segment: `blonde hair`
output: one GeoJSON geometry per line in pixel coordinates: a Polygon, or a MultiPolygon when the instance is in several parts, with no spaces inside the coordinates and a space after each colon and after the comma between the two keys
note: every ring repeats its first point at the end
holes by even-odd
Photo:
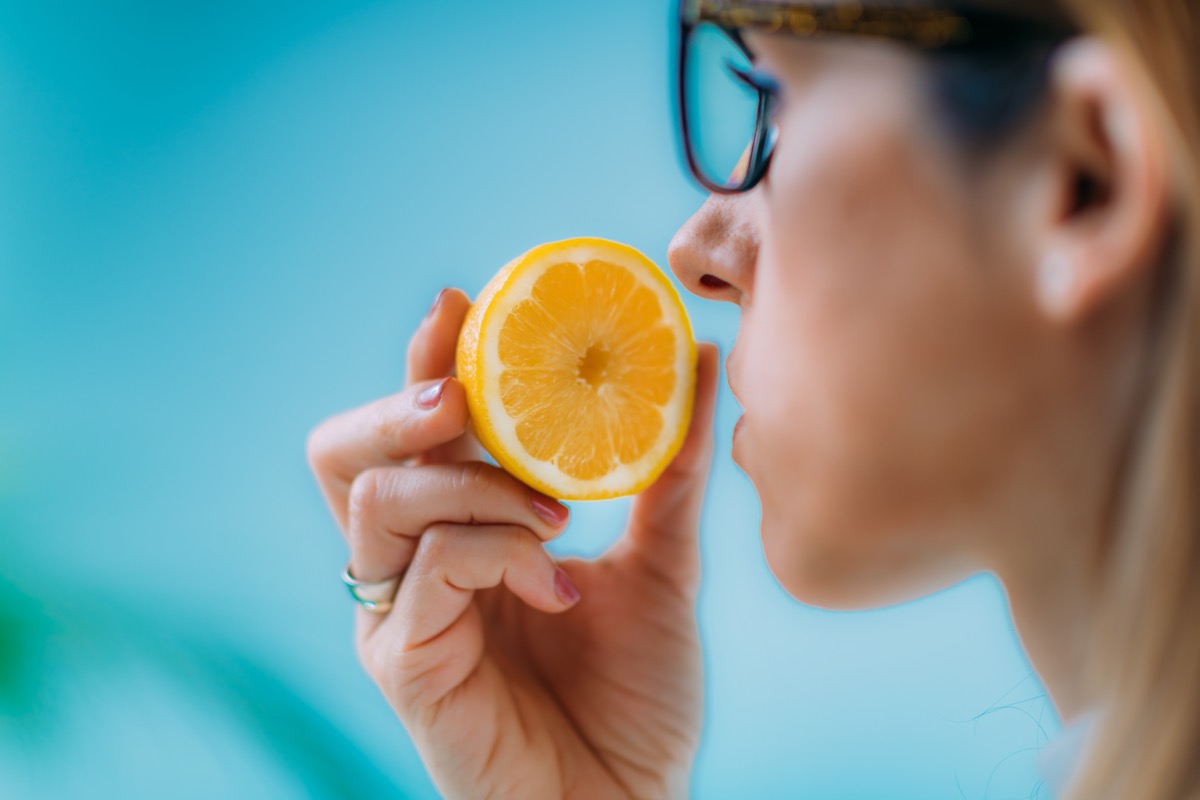
{"type": "Polygon", "coordinates": [[[1174,233],[1160,264],[1165,281],[1143,410],[1129,441],[1128,462],[1124,464],[1112,528],[1104,540],[1097,564],[1105,594],[1085,679],[1100,712],[1088,749],[1066,795],[1073,800],[1200,798],[1200,62],[1200,0],[1065,0],[1085,28],[1119,49],[1134,67],[1158,113],[1169,148],[1174,194],[1174,233]]]}

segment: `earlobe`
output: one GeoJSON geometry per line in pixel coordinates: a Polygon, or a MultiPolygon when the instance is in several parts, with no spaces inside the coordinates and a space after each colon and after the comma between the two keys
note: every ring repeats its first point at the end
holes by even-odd
{"type": "Polygon", "coordinates": [[[1043,314],[1061,324],[1082,320],[1120,297],[1125,290],[1150,274],[1164,239],[1169,211],[1169,183],[1166,176],[1166,149],[1161,125],[1138,88],[1132,68],[1108,45],[1092,38],[1065,44],[1052,67],[1055,160],[1061,201],[1043,240],[1035,274],[1037,302],[1043,314]]]}
{"type": "Polygon", "coordinates": [[[1053,319],[1062,321],[1070,317],[1076,304],[1074,265],[1066,255],[1056,250],[1050,250],[1043,258],[1037,269],[1036,281],[1038,302],[1044,314],[1053,319]]]}

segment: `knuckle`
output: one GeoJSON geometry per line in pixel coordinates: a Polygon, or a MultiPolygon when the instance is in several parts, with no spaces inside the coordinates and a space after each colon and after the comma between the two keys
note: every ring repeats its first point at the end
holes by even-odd
{"type": "Polygon", "coordinates": [[[373,436],[376,440],[383,442],[389,453],[400,450],[406,435],[406,417],[399,410],[395,402],[383,402],[376,405],[372,410],[370,425],[373,436]]]}
{"type": "Polygon", "coordinates": [[[357,475],[351,484],[348,501],[349,534],[354,540],[361,539],[364,531],[370,528],[378,517],[383,487],[383,471],[378,469],[369,469],[357,475]]]}
{"type": "Polygon", "coordinates": [[[393,469],[389,484],[389,502],[397,507],[415,510],[429,499],[430,494],[434,487],[431,485],[433,478],[428,467],[403,467],[393,469]]]}
{"type": "Polygon", "coordinates": [[[313,473],[320,476],[329,472],[329,464],[331,448],[328,443],[328,436],[329,422],[326,421],[315,428],[309,433],[306,442],[306,455],[309,466],[313,473]]]}
{"type": "Polygon", "coordinates": [[[414,562],[419,559],[424,565],[442,564],[451,559],[458,547],[458,537],[457,532],[453,527],[439,523],[428,527],[420,537],[414,562]]]}
{"type": "Polygon", "coordinates": [[[456,490],[470,496],[477,496],[482,492],[486,492],[493,488],[495,481],[494,468],[484,462],[474,461],[462,465],[458,472],[456,490]]]}
{"type": "Polygon", "coordinates": [[[426,648],[412,648],[406,645],[405,640],[402,636],[390,640],[377,652],[373,677],[384,693],[392,702],[402,717],[413,717],[421,706],[425,705],[431,697],[438,697],[452,687],[445,685],[443,656],[426,648]]]}
{"type": "Polygon", "coordinates": [[[360,644],[358,655],[364,670],[402,715],[425,690],[422,679],[428,667],[423,663],[425,654],[405,648],[402,636],[381,640],[377,638],[360,644]]]}

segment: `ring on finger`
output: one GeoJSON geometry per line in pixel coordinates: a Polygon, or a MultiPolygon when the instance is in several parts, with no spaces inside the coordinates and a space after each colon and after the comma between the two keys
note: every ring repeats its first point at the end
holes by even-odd
{"type": "Polygon", "coordinates": [[[361,581],[353,577],[348,566],[342,572],[341,577],[353,599],[367,612],[377,614],[384,614],[392,608],[397,591],[401,581],[401,574],[386,580],[373,582],[361,581]]]}

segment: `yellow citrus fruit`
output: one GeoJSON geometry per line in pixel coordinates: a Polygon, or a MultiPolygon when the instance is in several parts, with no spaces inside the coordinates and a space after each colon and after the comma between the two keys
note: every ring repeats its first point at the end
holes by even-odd
{"type": "Polygon", "coordinates": [[[481,292],[466,317],[456,351],[457,376],[465,388],[472,424],[481,443],[504,469],[532,487],[559,499],[590,500],[633,494],[652,484],[682,446],[692,409],[697,351],[684,307],[670,281],[648,258],[629,246],[601,239],[579,238],[537,246],[506,265],[481,292]]]}

